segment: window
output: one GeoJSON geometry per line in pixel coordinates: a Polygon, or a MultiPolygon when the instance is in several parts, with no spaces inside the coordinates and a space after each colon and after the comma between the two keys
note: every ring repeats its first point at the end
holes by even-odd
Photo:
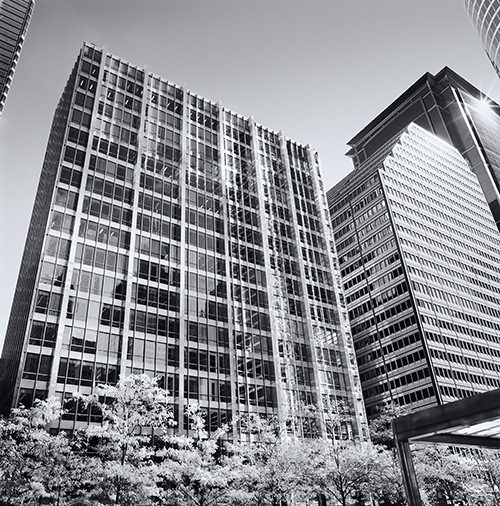
{"type": "Polygon", "coordinates": [[[60,294],[47,292],[48,291],[39,290],[36,298],[35,307],[35,312],[58,316],[59,315],[62,296],[60,294]]]}
{"type": "Polygon", "coordinates": [[[29,344],[54,348],[57,336],[57,325],[52,323],[48,323],[37,321],[33,321],[29,339],[29,344]]]}
{"type": "Polygon", "coordinates": [[[43,355],[28,353],[26,357],[26,360],[23,373],[23,378],[36,380],[41,381],[48,381],[49,379],[51,365],[52,361],[52,357],[47,355],[43,355]]]}

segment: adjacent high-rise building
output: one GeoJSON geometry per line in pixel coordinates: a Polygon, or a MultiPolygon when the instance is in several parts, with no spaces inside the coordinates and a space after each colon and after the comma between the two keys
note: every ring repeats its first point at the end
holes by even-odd
{"type": "Polygon", "coordinates": [[[492,216],[499,220],[498,191],[500,122],[497,107],[467,82],[447,68],[435,76],[425,75],[349,142],[355,170],[327,193],[336,245],[367,412],[372,417],[384,403],[391,401],[416,408],[447,402],[500,386],[498,359],[500,355],[500,236],[492,216]]]}
{"type": "Polygon", "coordinates": [[[1,42],[0,47],[0,116],[1,116],[18,61],[35,4],[34,0],[0,0],[0,38],[1,42]]]}
{"type": "Polygon", "coordinates": [[[500,142],[500,106],[451,69],[446,67],[434,76],[428,73],[418,80],[348,143],[352,148],[348,153],[356,168],[360,165],[385,143],[409,124],[413,122],[434,133],[439,137],[455,146],[465,157],[478,178],[497,225],[500,230],[500,142]]]}
{"type": "Polygon", "coordinates": [[[484,48],[488,56],[496,71],[500,75],[500,0],[461,0],[462,3],[476,31],[480,38],[484,48]]]}
{"type": "Polygon", "coordinates": [[[318,405],[320,413],[342,413],[337,429],[339,438],[363,436],[365,417],[353,346],[342,297],[327,204],[316,152],[223,107],[89,44],[84,44],[55,113],[2,356],[4,411],[18,404],[30,405],[34,398],[54,395],[67,402],[68,411],[58,429],[69,429],[96,417],[71,400],[74,391],[90,392],[96,383],[114,383],[121,374],[142,373],[158,376],[170,392],[180,430],[184,429],[183,406],[197,401],[205,411],[210,431],[242,413],[277,414],[292,418],[291,429],[304,437],[318,429],[310,405],[318,405]]]}

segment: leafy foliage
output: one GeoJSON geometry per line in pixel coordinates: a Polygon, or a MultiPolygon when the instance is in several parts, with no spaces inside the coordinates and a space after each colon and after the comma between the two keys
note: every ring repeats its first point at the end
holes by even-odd
{"type": "Polygon", "coordinates": [[[186,414],[190,422],[190,428],[194,433],[194,437],[168,437],[164,439],[166,445],[163,451],[157,452],[157,457],[162,458],[158,467],[158,484],[160,491],[158,498],[160,504],[169,505],[210,506],[218,504],[228,504],[228,499],[233,495],[231,485],[235,478],[229,457],[225,457],[220,454],[220,441],[227,431],[227,427],[222,427],[211,436],[206,435],[204,415],[196,404],[187,408],[186,414]]]}
{"type": "Polygon", "coordinates": [[[307,481],[310,476],[310,461],[311,455],[310,446],[304,441],[286,434],[285,424],[277,418],[263,419],[253,414],[239,420],[241,431],[249,437],[247,441],[234,444],[229,449],[240,461],[239,471],[240,475],[239,486],[249,494],[249,504],[277,506],[285,502],[290,498],[292,491],[296,499],[301,498],[307,494],[307,481]]]}
{"type": "Polygon", "coordinates": [[[346,442],[342,444],[330,445],[321,445],[315,452],[316,457],[315,462],[317,486],[321,493],[335,503],[344,506],[364,500],[388,498],[398,498],[397,479],[390,452],[369,442],[361,443],[346,442]]]}
{"type": "MultiPolygon", "coordinates": [[[[412,455],[423,502],[427,506],[441,506],[447,504],[461,504],[469,506],[491,506],[500,504],[500,456],[497,452],[459,449],[455,449],[444,446],[430,445],[413,445],[412,450],[412,455]]],[[[394,480],[394,493],[381,498],[385,501],[402,503],[404,499],[392,428],[392,420],[396,417],[405,416],[411,412],[407,407],[393,404],[386,404],[370,425],[370,435],[372,441],[392,451],[395,474],[394,480]]]]}
{"type": "MultiPolygon", "coordinates": [[[[480,479],[483,483],[482,496],[484,499],[484,504],[491,506],[495,506],[500,504],[500,452],[491,450],[481,450],[472,452],[470,456],[474,461],[476,477],[480,479]]],[[[478,487],[477,480],[476,481],[476,487],[478,487]]]]}
{"type": "Polygon", "coordinates": [[[9,419],[0,421],[0,502],[1,506],[25,504],[37,504],[42,501],[61,501],[77,494],[76,489],[79,482],[79,469],[83,466],[81,460],[72,452],[68,440],[64,434],[50,435],[45,429],[48,423],[59,418],[62,409],[56,399],[50,399],[46,401],[36,401],[31,409],[15,409],[9,419]]]}
{"type": "MultiPolygon", "coordinates": [[[[487,485],[483,479],[484,475],[476,464],[471,452],[439,445],[424,445],[416,448],[414,452],[415,467],[424,502],[430,505],[450,504],[487,505],[486,499],[487,493],[486,489],[487,485]]],[[[498,504],[494,502],[490,504],[498,504]]]]}
{"type": "Polygon", "coordinates": [[[394,449],[395,447],[393,430],[392,429],[392,420],[397,417],[405,416],[411,412],[409,408],[405,406],[398,406],[397,404],[387,403],[380,410],[378,414],[371,422],[369,426],[370,436],[371,441],[375,444],[380,445],[388,449],[394,449]]]}
{"type": "Polygon", "coordinates": [[[168,405],[168,392],[158,386],[157,380],[146,375],[132,375],[119,381],[116,386],[99,386],[95,394],[88,396],[79,396],[79,400],[102,413],[102,424],[89,426],[77,434],[77,440],[82,450],[94,457],[88,458],[98,477],[88,494],[103,504],[121,504],[126,505],[139,504],[143,499],[156,493],[156,481],[157,467],[153,459],[154,451],[153,439],[155,435],[163,436],[173,424],[171,409],[168,405]]]}
{"type": "MultiPolygon", "coordinates": [[[[297,503],[336,506],[346,506],[374,500],[382,505],[403,504],[401,479],[393,448],[391,422],[396,412],[389,406],[371,427],[372,437],[378,444],[338,440],[339,427],[345,420],[332,417],[332,438],[303,440],[290,435],[287,420],[250,415],[237,420],[238,432],[244,440],[232,442],[231,428],[226,426],[209,435],[205,428],[204,414],[198,406],[188,406],[186,415],[190,423],[190,435],[174,435],[172,415],[167,392],[158,386],[156,380],[144,375],[133,375],[120,381],[115,387],[101,386],[90,396],[78,395],[78,400],[101,417],[102,423],[78,431],[71,436],[48,434],[46,427],[61,416],[62,410],[57,400],[37,401],[31,409],[15,409],[9,419],[0,419],[0,506],[26,505],[91,506],[119,505],[125,506],[283,506],[297,503]]],[[[500,504],[500,455],[491,451],[455,451],[438,446],[420,448],[413,453],[425,506],[455,503],[470,506],[492,506],[500,504]]]]}

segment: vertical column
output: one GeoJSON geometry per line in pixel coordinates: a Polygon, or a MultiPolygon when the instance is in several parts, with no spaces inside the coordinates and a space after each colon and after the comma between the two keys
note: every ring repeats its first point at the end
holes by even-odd
{"type": "Polygon", "coordinates": [[[408,440],[399,440],[393,423],[393,431],[395,436],[396,446],[402,474],[405,491],[409,506],[422,506],[422,502],[417,481],[408,440]]]}
{"type": "MultiPolygon", "coordinates": [[[[220,100],[217,104],[219,116],[218,117],[219,125],[218,136],[219,164],[219,179],[221,187],[221,200],[223,227],[226,251],[225,256],[225,265],[227,285],[227,303],[228,325],[229,359],[231,389],[231,411],[233,421],[238,415],[238,382],[236,348],[235,344],[234,315],[232,311],[233,306],[232,301],[234,297],[234,282],[232,268],[230,246],[230,219],[228,189],[226,182],[228,181],[228,169],[226,165],[225,132],[225,112],[220,100]]],[[[218,403],[220,407],[221,402],[219,397],[218,403]]]]}
{"type": "Polygon", "coordinates": [[[188,128],[188,107],[189,103],[187,85],[182,85],[183,105],[183,115],[181,129],[181,157],[179,169],[179,202],[181,211],[180,224],[180,242],[181,246],[180,253],[180,282],[179,291],[180,295],[179,308],[179,361],[178,370],[179,380],[178,403],[179,412],[178,429],[181,432],[187,429],[184,425],[184,408],[186,403],[184,395],[185,389],[184,379],[186,376],[185,359],[184,359],[187,342],[186,335],[186,323],[187,319],[186,310],[186,297],[187,293],[186,278],[186,247],[187,243],[186,232],[186,211],[187,207],[186,184],[186,176],[189,172],[189,163],[188,128]]]}
{"type": "Polygon", "coordinates": [[[271,249],[272,219],[271,212],[266,213],[266,203],[270,208],[272,199],[270,188],[266,188],[269,184],[269,177],[265,178],[265,172],[271,170],[261,163],[259,148],[259,136],[258,129],[253,117],[249,117],[249,122],[252,141],[252,149],[254,157],[255,174],[259,197],[259,211],[260,227],[262,235],[262,245],[266,278],[266,289],[268,300],[268,307],[272,340],[275,375],[275,383],[273,386],[276,392],[276,398],[278,409],[278,414],[283,417],[283,406],[285,401],[285,397],[282,389],[277,386],[281,382],[280,375],[280,365],[278,339],[280,335],[280,330],[277,323],[278,319],[274,286],[279,281],[275,278],[271,265],[271,249]]]}
{"type": "MultiPolygon", "coordinates": [[[[124,378],[127,374],[127,363],[128,341],[130,335],[135,333],[130,331],[130,320],[132,308],[131,300],[133,283],[134,269],[134,263],[136,256],[136,249],[135,245],[137,238],[137,220],[139,208],[140,178],[142,168],[141,164],[143,148],[146,143],[145,135],[146,111],[150,96],[150,85],[152,76],[148,75],[147,68],[143,68],[144,75],[140,122],[137,147],[137,158],[134,170],[132,213],[129,250],[126,278],[126,297],[123,308],[124,315],[122,332],[121,351],[119,366],[119,378],[124,378]]],[[[133,358],[131,364],[133,370],[133,358]]]]}
{"type": "MultiPolygon", "coordinates": [[[[311,356],[311,365],[313,370],[316,394],[316,403],[320,413],[324,412],[318,363],[318,358],[316,354],[316,348],[314,340],[313,318],[313,312],[308,294],[307,278],[305,262],[299,229],[298,214],[301,210],[297,209],[296,198],[294,187],[297,183],[292,178],[291,164],[287,147],[287,140],[282,131],[279,134],[280,152],[282,161],[285,169],[289,208],[291,217],[291,225],[294,243],[296,250],[296,261],[299,267],[301,281],[302,301],[304,312],[302,319],[306,333],[307,344],[309,345],[311,356]]],[[[290,389],[291,394],[290,399],[294,399],[297,403],[297,394],[295,390],[290,389]]],[[[294,413],[292,408],[295,420],[298,413],[294,413]]],[[[289,338],[292,347],[294,342],[289,338]]],[[[320,429],[323,434],[323,425],[320,429]]],[[[311,167],[306,168],[310,171],[311,167]]]]}

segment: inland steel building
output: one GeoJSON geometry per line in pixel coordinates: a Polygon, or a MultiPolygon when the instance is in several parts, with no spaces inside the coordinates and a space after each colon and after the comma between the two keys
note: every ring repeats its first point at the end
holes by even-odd
{"type": "Polygon", "coordinates": [[[71,73],[54,116],[2,356],[3,410],[47,396],[58,396],[70,409],[56,429],[71,430],[78,422],[88,423],[90,414],[71,401],[74,391],[91,392],[96,384],[115,383],[120,376],[136,373],[155,375],[170,392],[180,430],[184,430],[182,412],[187,403],[198,402],[205,411],[210,431],[244,412],[290,417],[293,432],[306,436],[317,430],[309,406],[316,405],[321,413],[344,413],[336,437],[344,438],[364,435],[364,409],[345,306],[340,295],[339,275],[317,152],[238,114],[89,44],[85,44],[71,73]]]}
{"type": "Polygon", "coordinates": [[[417,409],[449,402],[500,387],[500,235],[497,227],[500,222],[499,190],[500,174],[500,108],[469,83],[446,67],[435,76],[427,73],[350,141],[354,170],[327,193],[341,273],[367,413],[370,418],[386,403],[391,402],[417,409]]]}

